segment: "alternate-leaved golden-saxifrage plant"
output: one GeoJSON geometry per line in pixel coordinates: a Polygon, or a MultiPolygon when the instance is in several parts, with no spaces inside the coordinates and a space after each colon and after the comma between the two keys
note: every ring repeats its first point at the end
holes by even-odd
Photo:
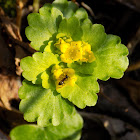
{"type": "Polygon", "coordinates": [[[31,42],[31,46],[38,51],[31,56],[26,57],[21,60],[21,67],[23,70],[22,74],[25,79],[22,86],[19,91],[19,96],[21,100],[19,108],[22,113],[23,111],[25,120],[29,122],[37,122],[37,125],[25,125],[19,126],[13,129],[10,134],[12,140],[24,140],[26,136],[26,140],[63,140],[61,139],[79,140],[80,138],[83,121],[80,115],[76,111],[74,105],[82,109],[88,106],[94,106],[97,101],[97,94],[99,91],[98,79],[106,81],[111,77],[118,79],[122,77],[128,66],[128,49],[121,43],[121,39],[117,36],[113,35],[107,35],[104,30],[103,26],[99,24],[92,24],[86,11],[82,8],[78,8],[78,6],[71,1],[63,0],[56,0],[51,4],[45,4],[43,7],[39,9],[39,13],[32,13],[28,15],[28,26],[25,31],[27,37],[31,42]]]}

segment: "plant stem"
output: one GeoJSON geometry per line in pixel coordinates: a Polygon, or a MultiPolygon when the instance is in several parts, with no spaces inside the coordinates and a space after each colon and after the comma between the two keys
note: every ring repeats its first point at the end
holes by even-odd
{"type": "Polygon", "coordinates": [[[38,12],[39,8],[39,6],[40,0],[34,0],[33,3],[33,8],[34,8],[33,12],[38,12]]]}

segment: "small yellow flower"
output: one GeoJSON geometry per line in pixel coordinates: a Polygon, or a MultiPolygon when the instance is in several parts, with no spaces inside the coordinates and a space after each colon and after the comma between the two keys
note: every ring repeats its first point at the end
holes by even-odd
{"type": "Polygon", "coordinates": [[[57,42],[56,41],[55,46],[59,49],[61,53],[60,57],[63,62],[67,63],[71,63],[75,61],[82,62],[87,62],[91,63],[91,62],[95,61],[95,57],[92,51],[91,50],[91,45],[85,42],[81,41],[72,41],[72,39],[70,38],[68,39],[64,37],[62,38],[64,39],[60,38],[59,38],[57,42]]]}
{"type": "Polygon", "coordinates": [[[70,48],[70,44],[66,42],[61,38],[59,38],[59,39],[55,44],[55,45],[62,53],[66,53],[64,52],[66,51],[69,46],[70,48]]]}
{"type": "Polygon", "coordinates": [[[69,47],[67,47],[66,51],[60,56],[62,61],[68,63],[72,63],[73,61],[77,61],[82,58],[82,54],[81,41],[74,41],[76,42],[71,42],[69,47]]]}
{"type": "Polygon", "coordinates": [[[85,62],[89,62],[90,63],[94,61],[95,61],[95,57],[92,51],[85,51],[82,56],[82,60],[81,58],[80,61],[85,62]]]}
{"type": "Polygon", "coordinates": [[[90,44],[83,42],[82,43],[82,47],[81,45],[83,52],[86,51],[91,51],[91,47],[90,44]]]}
{"type": "Polygon", "coordinates": [[[53,65],[52,72],[54,76],[55,81],[56,79],[55,85],[56,83],[56,89],[61,88],[64,86],[68,85],[73,86],[74,86],[75,83],[77,79],[75,75],[75,71],[71,68],[61,68],[60,66],[56,65],[54,67],[53,65]]]}

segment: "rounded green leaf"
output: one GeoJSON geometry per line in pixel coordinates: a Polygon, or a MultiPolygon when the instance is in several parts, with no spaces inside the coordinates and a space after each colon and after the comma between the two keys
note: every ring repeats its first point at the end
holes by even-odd
{"type": "Polygon", "coordinates": [[[83,20],[88,19],[88,15],[85,9],[83,8],[79,8],[75,13],[74,15],[76,18],[80,20],[80,21],[82,25],[83,20]]]}
{"type": "Polygon", "coordinates": [[[29,140],[49,140],[44,138],[46,138],[46,136],[44,132],[44,128],[42,128],[36,125],[21,125],[19,126],[18,126],[11,130],[13,131],[10,132],[10,136],[11,140],[26,140],[24,139],[29,140]]]}
{"type": "Polygon", "coordinates": [[[66,117],[65,118],[61,124],[57,126],[50,125],[50,126],[43,128],[36,125],[22,125],[17,127],[13,129],[10,133],[11,140],[25,140],[26,137],[26,140],[65,140],[63,139],[72,140],[79,140],[80,138],[81,130],[83,126],[83,121],[79,114],[78,113],[74,113],[73,115],[66,117]]]}
{"type": "Polygon", "coordinates": [[[83,36],[82,37],[82,41],[88,42],[91,46],[93,53],[103,44],[107,36],[104,29],[103,25],[99,24],[92,24],[90,20],[88,19],[84,20],[84,21],[82,25],[83,36]]]}
{"type": "Polygon", "coordinates": [[[96,75],[97,78],[102,80],[106,80],[110,78],[110,77],[119,79],[120,78],[123,76],[124,72],[127,68],[129,63],[128,60],[127,56],[128,54],[128,50],[125,45],[121,44],[121,41],[119,37],[114,35],[108,35],[106,39],[103,44],[99,47],[95,53],[96,60],[97,66],[95,67],[93,75],[96,75]]]}
{"type": "MultiPolygon", "coordinates": [[[[81,116],[75,111],[71,116],[67,117],[64,118],[63,122],[59,125],[55,127],[53,126],[52,125],[48,127],[48,131],[54,135],[56,135],[58,139],[67,138],[67,140],[78,140],[73,138],[75,138],[75,133],[77,137],[77,135],[81,130],[83,126],[83,120],[81,116]]],[[[80,139],[79,137],[78,139],[80,139]]]]}
{"type": "Polygon", "coordinates": [[[73,16],[78,8],[78,6],[74,3],[71,1],[69,1],[68,4],[67,8],[65,8],[63,13],[64,17],[69,18],[73,16]]]}
{"type": "MultiPolygon", "coordinates": [[[[53,65],[58,64],[59,62],[57,56],[52,53],[48,52],[37,52],[35,53],[34,53],[32,57],[30,56],[26,57],[22,59],[20,64],[23,71],[22,76],[23,74],[23,77],[29,81],[32,81],[33,84],[37,83],[41,84],[42,82],[42,80],[44,76],[44,72],[46,71],[48,72],[50,67],[53,65]]],[[[48,86],[49,88],[49,84],[53,84],[54,83],[50,82],[49,78],[46,78],[46,83],[47,81],[46,85],[48,82],[48,86]]],[[[44,86],[43,86],[43,87],[47,88],[44,86]]],[[[43,82],[44,84],[44,81],[43,82]]]]}
{"type": "Polygon", "coordinates": [[[29,26],[26,28],[25,33],[27,37],[31,42],[31,46],[35,49],[40,51],[44,50],[42,49],[47,45],[47,41],[51,38],[52,38],[55,33],[57,33],[58,27],[63,15],[62,15],[61,11],[49,4],[45,4],[42,8],[39,9],[39,13],[32,13],[28,15],[28,22],[29,26]]]}
{"type": "Polygon", "coordinates": [[[64,11],[68,6],[68,1],[66,0],[55,0],[52,4],[54,7],[58,9],[63,13],[64,11]]]}
{"type": "Polygon", "coordinates": [[[98,98],[96,93],[100,92],[99,91],[99,86],[96,79],[94,78],[96,77],[90,76],[76,75],[77,79],[77,81],[76,81],[74,86],[73,87],[68,85],[66,85],[63,87],[56,90],[60,93],[61,93],[62,97],[66,98],[73,103],[73,104],[82,109],[83,108],[85,108],[87,106],[94,106],[96,104],[97,100],[97,98],[98,98]]]}
{"type": "Polygon", "coordinates": [[[63,19],[60,24],[59,27],[58,31],[59,33],[63,33],[67,36],[70,37],[75,41],[81,40],[82,34],[82,29],[81,29],[79,20],[75,17],[72,17],[68,19],[63,19]]]}
{"type": "Polygon", "coordinates": [[[74,2],[65,0],[56,0],[51,4],[62,12],[64,17],[66,18],[70,18],[70,17],[74,16],[81,21],[83,21],[83,20],[88,18],[88,15],[85,9],[83,8],[78,8],[78,7],[74,2]]]}
{"type": "Polygon", "coordinates": [[[97,64],[96,65],[96,61],[94,61],[91,63],[82,62],[82,64],[81,64],[77,62],[72,63],[68,64],[68,67],[72,68],[77,72],[84,74],[92,74],[94,70],[94,68],[95,68],[97,64]]]}
{"type": "Polygon", "coordinates": [[[61,121],[64,117],[65,116],[71,115],[73,113],[74,109],[73,105],[68,101],[67,100],[62,98],[60,94],[59,95],[56,91],[52,91],[49,89],[45,89],[38,85],[35,85],[30,82],[26,81],[23,81],[23,85],[20,89],[19,92],[19,96],[21,100],[20,105],[19,107],[20,111],[24,113],[24,119],[28,121],[29,122],[33,122],[37,121],[37,124],[44,127],[52,123],[54,126],[59,125],[61,121]]]}

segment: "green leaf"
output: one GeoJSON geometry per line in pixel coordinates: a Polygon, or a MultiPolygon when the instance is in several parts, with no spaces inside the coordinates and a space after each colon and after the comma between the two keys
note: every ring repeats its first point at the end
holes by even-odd
{"type": "Polygon", "coordinates": [[[52,4],[52,5],[60,10],[63,14],[65,18],[69,18],[73,16],[78,8],[78,7],[74,2],[65,0],[55,0],[52,4]]]}
{"type": "Polygon", "coordinates": [[[39,51],[43,51],[43,48],[47,45],[47,41],[54,36],[55,33],[57,33],[58,27],[63,15],[62,15],[61,11],[49,4],[44,5],[40,10],[39,8],[39,13],[32,13],[28,15],[28,22],[29,26],[26,28],[25,33],[27,37],[31,42],[31,46],[35,49],[39,51]]]}
{"type": "Polygon", "coordinates": [[[81,29],[79,20],[75,17],[70,17],[72,18],[62,20],[59,27],[58,31],[59,33],[63,33],[67,36],[72,38],[74,41],[81,40],[82,34],[82,29],[81,29]]]}
{"type": "MultiPolygon", "coordinates": [[[[34,53],[32,57],[30,56],[26,57],[22,59],[20,64],[22,69],[23,69],[23,74],[22,72],[23,77],[29,81],[32,81],[33,84],[37,83],[41,84],[40,78],[44,71],[48,70],[52,65],[60,63],[59,62],[57,56],[52,53],[48,52],[38,52],[34,53]]],[[[48,79],[47,79],[45,80],[50,80],[48,79]]]]}
{"type": "Polygon", "coordinates": [[[72,63],[68,64],[67,63],[68,67],[72,68],[77,72],[84,74],[92,74],[94,70],[94,68],[95,68],[97,64],[96,65],[96,61],[91,62],[93,63],[88,63],[84,62],[81,64],[77,62],[72,63]]]}
{"type": "Polygon", "coordinates": [[[76,18],[80,20],[80,21],[82,25],[83,20],[88,19],[88,15],[85,9],[83,8],[79,8],[75,13],[74,15],[76,18]]]}
{"type": "Polygon", "coordinates": [[[52,4],[53,6],[60,10],[63,14],[65,18],[69,18],[73,16],[74,16],[81,21],[88,18],[88,15],[85,9],[83,8],[78,8],[78,7],[74,2],[65,0],[55,0],[52,4]]]}
{"type": "Polygon", "coordinates": [[[38,125],[43,127],[47,126],[52,123],[54,126],[59,125],[62,119],[67,116],[72,114],[74,109],[73,105],[68,101],[67,100],[62,98],[60,94],[59,95],[56,91],[52,91],[49,89],[45,89],[38,85],[35,85],[28,81],[23,81],[23,85],[20,89],[19,92],[19,96],[21,100],[20,105],[19,107],[20,111],[24,113],[24,119],[28,121],[29,122],[33,122],[37,121],[37,123],[38,125]]]}
{"type": "Polygon", "coordinates": [[[88,42],[91,46],[92,48],[93,53],[103,44],[107,36],[104,30],[104,27],[102,25],[98,24],[92,24],[90,20],[88,19],[84,20],[84,21],[82,25],[82,28],[83,32],[82,41],[88,42]]]}
{"type": "Polygon", "coordinates": [[[66,117],[60,125],[56,126],[51,125],[45,128],[40,127],[36,125],[22,125],[17,127],[13,129],[10,133],[11,140],[24,140],[26,137],[26,140],[65,140],[79,140],[80,138],[80,132],[83,125],[83,121],[79,114],[77,113],[74,114],[70,116],[66,117]]]}
{"type": "Polygon", "coordinates": [[[96,60],[97,66],[98,67],[95,67],[93,75],[95,74],[98,79],[105,80],[109,79],[110,77],[118,79],[122,77],[124,73],[125,70],[127,69],[129,61],[128,63],[128,59],[127,57],[128,53],[128,50],[125,45],[121,44],[121,41],[119,37],[114,35],[108,35],[106,39],[103,44],[99,47],[95,53],[96,60]]]}
{"type": "Polygon", "coordinates": [[[54,7],[58,9],[63,13],[65,9],[66,9],[68,5],[68,1],[66,0],[55,0],[52,4],[54,7]]]}
{"type": "Polygon", "coordinates": [[[26,140],[24,139],[29,140],[45,140],[45,137],[44,128],[42,128],[36,125],[21,125],[19,126],[18,126],[11,130],[13,131],[10,132],[10,136],[11,140],[26,140]]]}
{"type": "Polygon", "coordinates": [[[100,92],[99,91],[99,86],[96,79],[94,78],[96,77],[90,76],[77,75],[76,74],[77,80],[74,86],[73,87],[68,85],[66,85],[63,87],[56,90],[60,93],[61,93],[62,97],[66,98],[73,103],[73,104],[82,109],[83,108],[85,108],[87,106],[94,106],[96,104],[97,100],[97,98],[98,98],[96,93],[100,92]]]}
{"type": "Polygon", "coordinates": [[[55,84],[53,79],[54,78],[49,75],[52,75],[50,71],[44,71],[41,76],[42,82],[42,87],[48,89],[50,88],[51,90],[55,90],[55,84]]]}
{"type": "Polygon", "coordinates": [[[48,127],[48,131],[53,134],[56,135],[57,138],[60,139],[64,138],[67,139],[65,138],[69,139],[66,137],[74,137],[72,136],[76,133],[77,135],[77,131],[79,134],[79,132],[83,126],[83,120],[79,114],[75,111],[74,114],[68,117],[65,117],[63,121],[60,125],[55,127],[51,125],[51,126],[48,127]]]}
{"type": "Polygon", "coordinates": [[[70,64],[69,66],[75,69],[78,69],[78,67],[80,68],[79,72],[86,74],[93,74],[98,79],[102,80],[106,80],[110,78],[110,77],[119,79],[120,78],[123,76],[125,70],[127,69],[128,65],[128,60],[127,56],[128,54],[128,50],[121,42],[120,38],[114,35],[107,35],[104,30],[104,28],[102,25],[98,24],[92,24],[90,20],[87,19],[83,21],[82,27],[83,33],[82,40],[89,43],[91,46],[91,47],[96,59],[94,63],[96,63],[96,65],[91,64],[81,65],[77,63],[70,64]],[[86,66],[90,65],[90,68],[87,72],[86,70],[86,66]]]}
{"type": "Polygon", "coordinates": [[[68,6],[69,7],[65,8],[63,15],[64,13],[64,17],[68,18],[72,17],[78,8],[78,6],[74,3],[71,1],[68,2],[68,6]]]}

